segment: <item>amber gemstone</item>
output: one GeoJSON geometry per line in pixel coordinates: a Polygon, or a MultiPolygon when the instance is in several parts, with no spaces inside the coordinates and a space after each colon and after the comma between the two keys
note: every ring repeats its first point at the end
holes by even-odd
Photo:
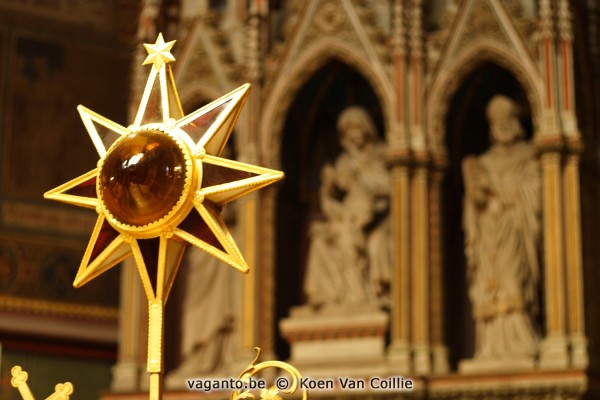
{"type": "Polygon", "coordinates": [[[150,224],[165,216],[174,208],[181,196],[185,185],[186,167],[185,160],[182,150],[170,136],[158,131],[147,130],[132,134],[117,143],[106,156],[100,173],[102,197],[107,208],[120,222],[130,225],[139,226],[150,224]]]}

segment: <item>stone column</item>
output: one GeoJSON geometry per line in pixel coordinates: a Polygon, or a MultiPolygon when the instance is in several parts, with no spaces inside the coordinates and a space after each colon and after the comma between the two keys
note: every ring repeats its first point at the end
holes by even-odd
{"type": "Polygon", "coordinates": [[[406,153],[391,156],[391,224],[392,228],[391,235],[393,254],[393,267],[394,265],[391,307],[391,343],[389,351],[389,360],[392,371],[400,373],[410,372],[411,366],[410,325],[411,305],[410,256],[410,195],[409,178],[410,170],[409,165],[410,155],[406,153]]]}
{"type": "Polygon", "coordinates": [[[571,22],[571,14],[568,0],[558,0],[558,13],[559,79],[561,89],[560,94],[561,121],[562,133],[567,140],[566,152],[563,164],[563,190],[564,202],[563,207],[565,242],[567,297],[567,331],[571,354],[571,367],[586,368],[588,364],[587,343],[584,330],[583,299],[581,231],[579,172],[579,155],[582,151],[582,147],[575,110],[572,43],[573,36],[571,22]]]}
{"type": "Polygon", "coordinates": [[[260,254],[257,260],[255,303],[260,313],[254,321],[256,336],[256,344],[264,350],[262,359],[274,359],[275,333],[273,327],[276,326],[275,315],[275,249],[276,243],[275,230],[276,190],[272,185],[261,190],[257,202],[256,218],[258,225],[255,226],[255,234],[258,239],[256,245],[260,254]]]}
{"type": "Polygon", "coordinates": [[[445,156],[434,157],[429,185],[429,255],[430,277],[430,328],[432,359],[432,373],[445,373],[449,372],[448,357],[448,350],[444,341],[444,303],[443,274],[442,217],[443,210],[442,187],[441,187],[446,167],[445,156]]]}
{"type": "Polygon", "coordinates": [[[429,159],[425,134],[423,112],[424,86],[424,58],[422,16],[422,10],[423,4],[421,0],[410,0],[410,5],[409,56],[410,70],[409,74],[410,112],[409,120],[410,144],[414,156],[413,160],[414,166],[410,183],[411,213],[411,287],[412,302],[411,313],[411,328],[413,352],[413,371],[418,374],[428,374],[431,370],[431,364],[429,316],[429,267],[428,178],[429,159]]]}
{"type": "Polygon", "coordinates": [[[234,348],[234,355],[235,359],[232,365],[232,373],[236,371],[239,373],[248,363],[254,355],[254,347],[259,345],[256,332],[258,318],[256,306],[257,290],[257,277],[259,273],[257,269],[257,255],[258,249],[256,240],[257,236],[256,228],[258,224],[257,218],[258,198],[257,193],[250,193],[239,200],[237,230],[237,238],[241,252],[250,269],[249,274],[239,274],[238,279],[239,296],[236,298],[239,318],[236,322],[236,338],[237,342],[234,348]]]}
{"type": "MultiPolygon", "coordinates": [[[[260,321],[262,317],[259,313],[261,309],[258,304],[259,285],[264,272],[258,268],[260,259],[259,255],[260,249],[257,239],[260,235],[259,230],[262,223],[259,218],[260,198],[261,194],[255,192],[243,197],[240,209],[241,251],[250,268],[250,272],[242,278],[241,315],[241,349],[239,358],[248,362],[248,358],[253,356],[255,346],[261,346],[265,356],[271,354],[273,345],[260,339],[265,339],[259,332],[260,321]]],[[[246,66],[246,78],[253,85],[243,116],[245,121],[243,135],[238,147],[241,161],[253,164],[260,164],[260,157],[258,150],[258,128],[261,114],[262,86],[262,67],[261,58],[265,27],[264,20],[266,9],[262,1],[249,1],[248,18],[246,24],[245,50],[244,59],[246,66]]],[[[267,314],[273,311],[264,309],[267,314]]]]}
{"type": "Polygon", "coordinates": [[[395,71],[395,96],[396,100],[395,117],[395,126],[389,131],[388,142],[391,150],[389,155],[391,186],[391,237],[393,253],[393,277],[391,307],[391,342],[388,356],[391,370],[398,373],[406,373],[411,371],[410,320],[410,217],[410,168],[411,156],[408,146],[406,123],[406,111],[407,107],[405,99],[408,94],[406,83],[406,46],[404,20],[404,9],[402,0],[395,0],[392,7],[393,18],[392,47],[395,71]]]}
{"type": "Polygon", "coordinates": [[[543,190],[544,258],[544,278],[546,321],[546,335],[541,344],[540,369],[566,368],[568,364],[567,343],[565,332],[565,292],[564,283],[565,275],[564,266],[561,176],[562,176],[561,159],[562,141],[558,113],[556,71],[556,53],[554,25],[554,16],[551,0],[540,0],[538,5],[540,21],[539,30],[540,68],[543,81],[540,116],[540,131],[536,136],[536,142],[541,154],[543,190]]]}
{"type": "Polygon", "coordinates": [[[430,372],[431,367],[429,312],[429,282],[430,278],[429,269],[429,242],[428,203],[428,174],[427,157],[415,155],[415,164],[410,185],[410,198],[411,258],[411,331],[413,354],[413,371],[417,374],[426,374],[430,372]]]}
{"type": "Polygon", "coordinates": [[[563,241],[561,158],[560,146],[557,142],[554,146],[547,144],[540,146],[543,184],[543,216],[544,228],[543,232],[544,238],[544,277],[546,324],[546,336],[543,340],[541,346],[540,369],[560,369],[568,367],[567,342],[565,332],[565,279],[563,241]]]}
{"type": "Polygon", "coordinates": [[[583,290],[583,273],[581,239],[581,229],[579,173],[579,156],[582,146],[574,143],[567,147],[563,170],[563,182],[565,238],[567,297],[567,329],[571,355],[571,366],[577,368],[586,368],[588,364],[587,341],[585,334],[584,319],[583,290]]]}

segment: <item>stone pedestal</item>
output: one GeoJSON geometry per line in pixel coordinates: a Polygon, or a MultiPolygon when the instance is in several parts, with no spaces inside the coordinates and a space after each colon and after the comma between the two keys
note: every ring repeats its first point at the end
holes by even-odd
{"type": "Polygon", "coordinates": [[[570,341],[571,353],[571,367],[577,369],[586,369],[589,364],[589,359],[587,345],[587,339],[583,335],[575,337],[572,337],[570,341]]]}
{"type": "Polygon", "coordinates": [[[535,359],[532,357],[513,357],[504,359],[494,358],[486,358],[482,357],[459,361],[459,371],[464,374],[501,373],[512,372],[510,373],[518,372],[533,371],[536,366],[535,359]]]}
{"type": "Polygon", "coordinates": [[[308,306],[292,309],[290,317],[281,321],[280,326],[281,332],[291,345],[291,363],[302,371],[303,375],[313,377],[355,375],[384,373],[386,369],[385,344],[385,337],[388,325],[388,314],[373,306],[361,306],[351,307],[331,306],[316,310],[308,306]]]}
{"type": "Polygon", "coordinates": [[[433,346],[432,351],[432,369],[433,373],[438,374],[446,374],[449,372],[450,368],[448,361],[448,350],[446,346],[439,345],[433,346]]]}
{"type": "Polygon", "coordinates": [[[111,390],[114,392],[131,392],[139,390],[139,386],[140,374],[146,372],[141,370],[140,365],[135,362],[120,362],[112,367],[112,374],[113,378],[111,384],[111,390]]]}
{"type": "Polygon", "coordinates": [[[540,347],[540,369],[545,370],[558,370],[567,369],[569,362],[567,348],[567,342],[565,338],[561,336],[549,336],[542,341],[540,347]]]}
{"type": "Polygon", "coordinates": [[[387,355],[389,372],[400,375],[405,375],[410,373],[412,369],[412,360],[411,349],[406,342],[402,343],[393,343],[389,346],[387,355]]]}

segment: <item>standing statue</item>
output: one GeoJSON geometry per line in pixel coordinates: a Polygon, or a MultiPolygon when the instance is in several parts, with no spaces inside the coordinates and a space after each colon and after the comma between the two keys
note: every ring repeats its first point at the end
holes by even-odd
{"type": "Polygon", "coordinates": [[[385,147],[378,137],[373,122],[366,111],[359,107],[349,107],[341,114],[337,124],[343,151],[332,165],[326,164],[321,172],[320,203],[326,221],[316,221],[311,224],[309,232],[311,239],[307,264],[307,273],[304,288],[309,304],[316,306],[328,305],[385,304],[388,300],[391,271],[391,254],[389,234],[389,197],[390,185],[388,172],[385,165],[385,147]]]}
{"type": "Polygon", "coordinates": [[[540,170],[533,147],[524,140],[524,130],[518,119],[518,108],[512,100],[498,94],[488,104],[486,112],[490,127],[492,147],[480,157],[469,156],[464,159],[462,166],[465,185],[464,225],[469,289],[476,329],[475,360],[480,359],[533,359],[537,351],[538,335],[535,319],[538,307],[537,294],[539,277],[538,254],[541,215],[540,170]]]}

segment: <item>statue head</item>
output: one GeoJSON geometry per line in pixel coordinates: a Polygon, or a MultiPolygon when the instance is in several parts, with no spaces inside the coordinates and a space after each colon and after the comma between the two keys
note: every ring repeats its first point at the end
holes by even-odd
{"type": "Polygon", "coordinates": [[[345,109],[338,118],[337,126],[341,143],[344,148],[363,148],[366,144],[377,141],[377,133],[372,119],[364,108],[357,106],[352,106],[345,109]]]}
{"type": "Polygon", "coordinates": [[[486,108],[486,115],[489,122],[491,138],[494,144],[509,145],[523,139],[526,134],[519,120],[519,109],[516,103],[511,99],[502,95],[495,95],[489,102],[486,108]]]}

